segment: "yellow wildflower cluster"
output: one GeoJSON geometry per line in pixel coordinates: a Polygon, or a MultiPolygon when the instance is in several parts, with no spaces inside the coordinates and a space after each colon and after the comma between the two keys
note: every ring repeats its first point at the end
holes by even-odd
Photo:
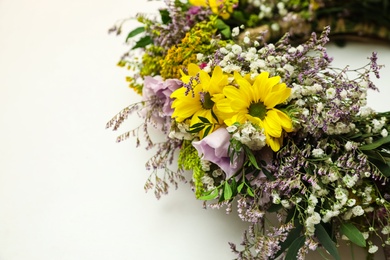
{"type": "Polygon", "coordinates": [[[142,58],[142,67],[140,73],[141,77],[147,76],[151,76],[158,75],[161,69],[160,62],[163,58],[163,48],[159,46],[151,45],[150,45],[145,52],[145,53],[142,58]]]}
{"type": "Polygon", "coordinates": [[[161,69],[160,73],[163,78],[180,78],[180,70],[184,69],[188,65],[197,61],[196,54],[201,53],[205,55],[213,53],[217,47],[213,44],[210,43],[216,32],[215,23],[215,19],[212,18],[210,21],[201,22],[195,25],[186,35],[178,45],[172,47],[168,50],[167,54],[164,59],[160,61],[161,69]]]}

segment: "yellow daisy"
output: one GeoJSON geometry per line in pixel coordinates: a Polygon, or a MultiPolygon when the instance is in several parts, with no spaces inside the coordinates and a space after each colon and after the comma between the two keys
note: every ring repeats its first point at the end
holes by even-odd
{"type": "MultiPolygon", "coordinates": [[[[202,70],[195,64],[190,64],[188,68],[189,75],[182,73],[182,77],[181,79],[186,85],[191,84],[192,86],[190,91],[184,86],[173,92],[171,96],[174,100],[171,107],[174,109],[172,116],[178,122],[182,122],[187,119],[190,119],[190,125],[193,125],[202,121],[198,118],[201,117],[207,118],[213,125],[210,133],[219,127],[224,122],[220,120],[217,121],[213,116],[213,112],[218,119],[220,113],[215,105],[216,102],[224,97],[221,90],[228,84],[228,76],[224,74],[219,66],[215,67],[211,76],[206,72],[202,70]]],[[[200,137],[203,138],[204,134],[204,129],[200,133],[200,137]]]]}
{"type": "Polygon", "coordinates": [[[263,129],[266,136],[266,141],[273,151],[278,151],[283,143],[283,130],[290,133],[293,129],[291,119],[283,112],[275,108],[275,106],[285,102],[291,93],[291,89],[287,87],[284,83],[280,83],[280,76],[270,78],[268,72],[263,72],[254,79],[253,83],[246,77],[242,77],[239,73],[235,72],[234,76],[235,80],[239,87],[231,86],[226,86],[223,90],[225,98],[220,100],[216,105],[225,124],[229,126],[237,122],[242,124],[248,121],[259,126],[263,129]]]}

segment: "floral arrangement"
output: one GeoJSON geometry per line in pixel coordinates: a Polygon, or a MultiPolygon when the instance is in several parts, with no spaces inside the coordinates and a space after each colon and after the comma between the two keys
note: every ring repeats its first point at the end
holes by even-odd
{"type": "MultiPolygon", "coordinates": [[[[280,1],[242,0],[210,0],[168,1],[155,18],[140,13],[137,18],[142,25],[129,33],[126,40],[132,48],[118,63],[131,71],[128,81],[131,88],[142,96],[140,102],[126,107],[106,124],[115,131],[133,112],[145,119],[142,125],[119,136],[117,141],[122,141],[134,135],[140,145],[140,131],[144,134],[147,149],[154,149],[155,154],[145,165],[151,174],[145,185],[145,190],[153,190],[157,198],[168,193],[169,186],[177,187],[178,183],[190,180],[196,197],[210,208],[225,208],[232,213],[232,205],[237,205],[237,215],[251,226],[244,233],[241,245],[229,244],[238,259],[275,259],[284,255],[284,259],[304,259],[308,251],[323,248],[335,259],[340,259],[336,245],[341,238],[366,249],[372,258],[380,246],[388,250],[390,243],[390,143],[389,128],[390,112],[375,112],[366,105],[367,90],[378,90],[370,79],[372,75],[378,77],[381,66],[377,64],[377,54],[373,53],[365,67],[354,69],[333,67],[325,47],[330,38],[341,33],[373,36],[370,32],[382,39],[389,38],[389,30],[381,29],[385,24],[381,21],[377,27],[370,18],[353,21],[352,10],[359,10],[359,5],[382,5],[388,1],[348,1],[337,21],[328,20],[334,10],[341,10],[341,1],[289,0],[280,1]],[[158,129],[166,138],[161,142],[154,142],[149,133],[151,127],[158,129]],[[360,24],[371,24],[370,30],[365,30],[360,24]],[[330,30],[332,24],[337,24],[335,32],[330,30]],[[319,28],[325,21],[330,25],[319,28]]],[[[376,21],[388,18],[385,5],[383,16],[376,14],[376,21]]],[[[111,30],[121,32],[120,23],[111,30]]]]}

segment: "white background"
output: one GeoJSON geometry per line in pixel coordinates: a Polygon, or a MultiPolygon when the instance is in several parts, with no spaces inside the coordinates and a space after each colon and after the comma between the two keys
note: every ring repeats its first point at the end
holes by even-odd
{"type": "MultiPolygon", "coordinates": [[[[222,211],[202,209],[202,203],[195,200],[191,191],[186,185],[157,201],[152,193],[144,193],[143,186],[148,174],[144,168],[144,163],[150,154],[142,149],[136,149],[134,139],[120,144],[115,143],[115,137],[119,134],[105,129],[105,123],[125,106],[139,100],[138,96],[128,89],[125,80],[126,70],[115,66],[120,56],[128,48],[123,44],[125,34],[120,37],[107,34],[107,30],[119,19],[134,15],[138,11],[154,11],[162,3],[128,0],[0,0],[0,260],[68,260],[183,259],[233,259],[227,241],[239,242],[245,226],[234,214],[227,215],[222,211]]],[[[329,53],[336,57],[335,64],[357,67],[366,63],[371,51],[379,51],[379,63],[389,64],[378,84],[382,90],[381,94],[370,93],[369,102],[375,109],[390,110],[388,99],[390,92],[390,47],[376,45],[350,44],[345,48],[330,47],[329,53]]],[[[136,125],[141,121],[134,115],[120,131],[136,125]]]]}

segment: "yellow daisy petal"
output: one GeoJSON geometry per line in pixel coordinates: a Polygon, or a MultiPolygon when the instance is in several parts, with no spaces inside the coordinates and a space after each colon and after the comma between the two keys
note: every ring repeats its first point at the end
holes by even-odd
{"type": "Polygon", "coordinates": [[[291,94],[291,89],[286,87],[283,89],[281,89],[275,92],[272,92],[265,98],[264,103],[267,107],[267,108],[271,108],[277,105],[278,104],[285,102],[291,94]]]}
{"type": "Polygon", "coordinates": [[[266,136],[266,143],[270,146],[273,151],[277,152],[279,150],[283,143],[283,138],[276,138],[268,136],[266,136]]]}
{"type": "Polygon", "coordinates": [[[277,109],[273,108],[273,112],[274,110],[277,114],[279,118],[279,121],[283,129],[287,132],[291,132],[293,129],[292,121],[291,120],[286,114],[281,111],[277,109]]]}

